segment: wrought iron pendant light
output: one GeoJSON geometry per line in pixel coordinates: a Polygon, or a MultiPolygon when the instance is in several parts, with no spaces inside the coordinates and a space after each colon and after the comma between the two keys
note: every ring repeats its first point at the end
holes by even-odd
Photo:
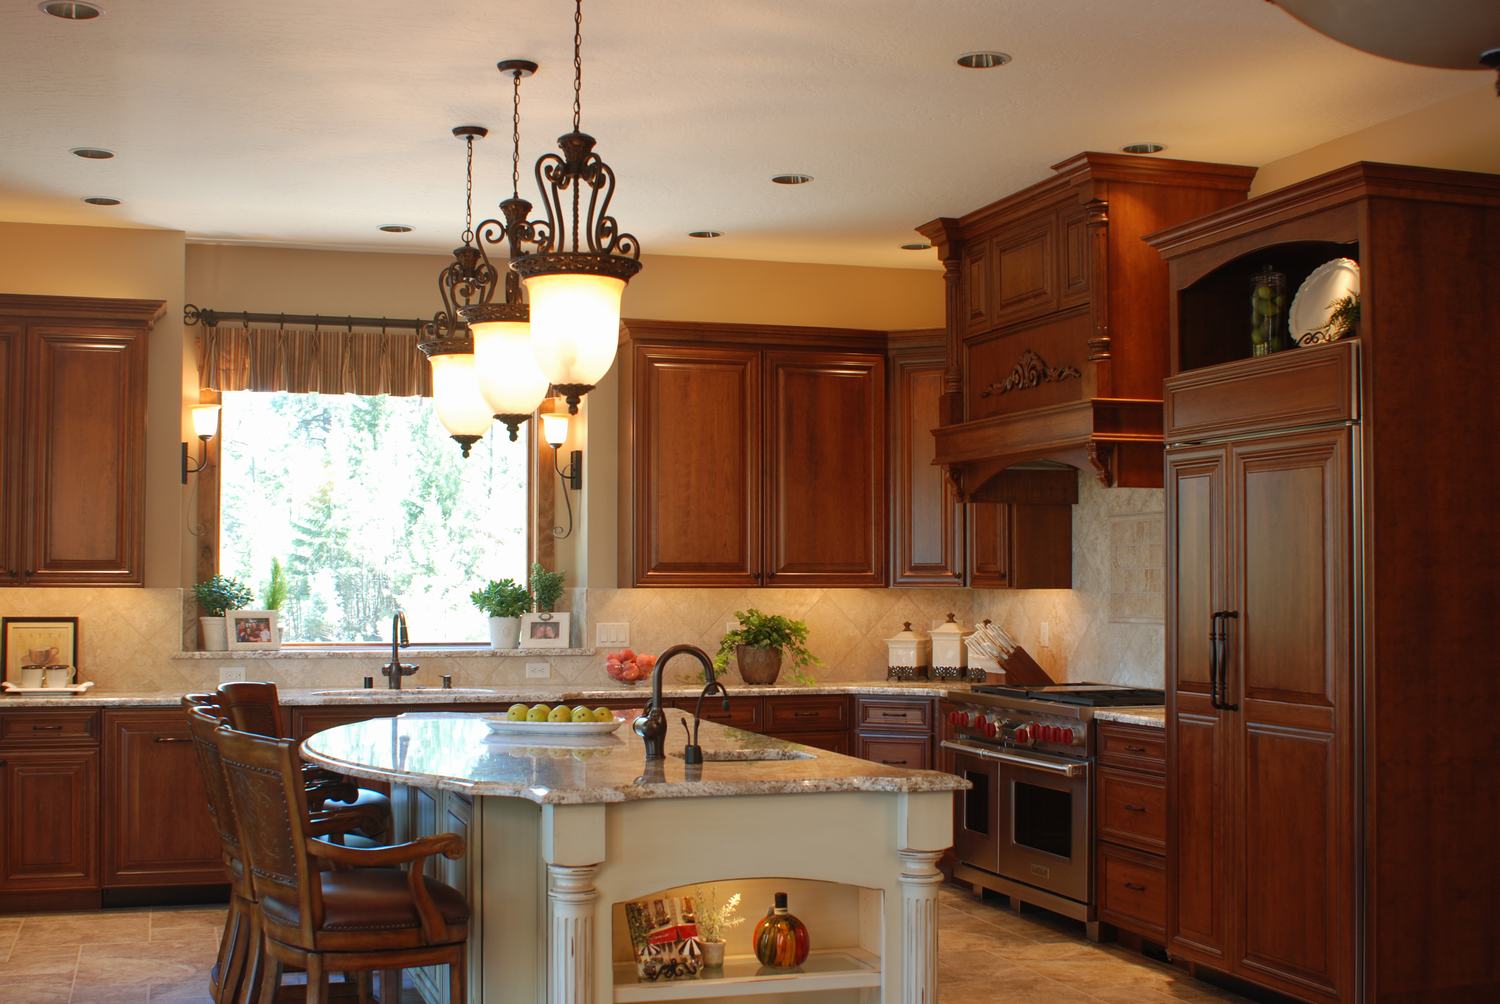
{"type": "Polygon", "coordinates": [[[475,365],[474,345],[470,330],[458,313],[465,306],[490,302],[499,277],[475,237],[472,225],[473,141],[487,135],[487,129],[479,126],[454,127],[453,134],[466,141],[466,214],[461,246],[453,250],[454,260],[439,273],[438,288],[444,305],[424,331],[425,340],[418,345],[432,367],[435,412],[441,424],[460,445],[463,457],[469,457],[472,445],[481,439],[492,423],[492,411],[481,392],[475,365]]]}
{"type": "Polygon", "coordinates": [[[536,163],[535,172],[547,218],[527,224],[528,235],[537,245],[534,252],[512,259],[510,267],[523,281],[530,301],[532,346],[542,371],[576,414],[579,401],[606,374],[613,363],[618,342],[620,303],[626,283],[641,269],[639,241],[621,229],[609,211],[617,180],[613,171],[594,150],[596,139],[581,131],[581,44],[582,0],[575,0],[573,130],[559,138],[560,153],[545,153],[536,163]]]}
{"type": "MultiPolygon", "coordinates": [[[[506,425],[511,441],[517,440],[519,426],[531,416],[548,393],[548,380],[539,367],[532,350],[529,308],[522,300],[521,280],[513,271],[506,270],[502,303],[484,302],[459,308],[458,313],[471,330],[478,386],[495,419],[506,425]]],[[[528,60],[512,59],[499,62],[496,67],[513,78],[513,152],[512,165],[513,195],[499,204],[503,219],[488,219],[478,226],[479,245],[507,242],[511,261],[523,255],[523,243],[530,239],[530,227],[526,219],[533,206],[519,196],[520,134],[520,80],[537,72],[537,63],[528,60]]]]}

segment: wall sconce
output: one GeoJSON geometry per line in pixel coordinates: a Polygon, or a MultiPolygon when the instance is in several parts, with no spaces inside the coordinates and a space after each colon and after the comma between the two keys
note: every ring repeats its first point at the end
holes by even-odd
{"type": "Polygon", "coordinates": [[[195,406],[191,410],[191,417],[194,433],[203,445],[199,459],[194,463],[190,462],[188,442],[181,442],[181,485],[187,485],[188,474],[201,472],[205,467],[208,457],[208,444],[217,432],[221,405],[213,404],[195,406]]]}
{"type": "Polygon", "coordinates": [[[538,411],[541,422],[543,439],[554,449],[554,467],[563,485],[563,496],[568,514],[567,530],[555,525],[551,530],[555,538],[564,539],[571,535],[573,528],[573,513],[568,490],[581,491],[582,483],[582,450],[570,450],[570,461],[566,469],[560,465],[560,448],[567,440],[569,425],[568,406],[557,397],[552,397],[543,401],[538,411]]]}

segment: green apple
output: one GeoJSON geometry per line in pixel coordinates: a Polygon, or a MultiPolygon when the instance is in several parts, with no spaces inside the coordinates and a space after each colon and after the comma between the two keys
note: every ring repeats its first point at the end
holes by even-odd
{"type": "Polygon", "coordinates": [[[520,703],[511,705],[507,712],[507,720],[512,721],[526,721],[529,710],[527,706],[520,703]]]}
{"type": "Polygon", "coordinates": [[[531,707],[527,713],[526,720],[530,722],[543,722],[547,721],[551,709],[545,704],[538,704],[531,707]]]}
{"type": "Polygon", "coordinates": [[[566,723],[572,721],[571,712],[565,705],[560,705],[550,710],[546,720],[552,723],[566,723]]]}
{"type": "Polygon", "coordinates": [[[593,722],[593,716],[591,711],[587,708],[581,705],[572,709],[571,716],[571,721],[575,723],[589,723],[593,722]]]}
{"type": "Polygon", "coordinates": [[[593,720],[597,723],[608,723],[614,720],[613,712],[609,709],[604,707],[598,707],[592,712],[593,720]]]}

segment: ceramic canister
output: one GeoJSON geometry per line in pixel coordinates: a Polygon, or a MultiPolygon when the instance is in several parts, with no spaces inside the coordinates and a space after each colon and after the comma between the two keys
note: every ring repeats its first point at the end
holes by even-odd
{"type": "Polygon", "coordinates": [[[885,640],[888,647],[888,665],[887,680],[914,680],[927,678],[931,654],[931,640],[914,631],[910,622],[905,622],[902,631],[885,640]]]}
{"type": "Polygon", "coordinates": [[[931,635],[933,676],[941,680],[957,680],[964,678],[967,662],[965,640],[972,632],[966,630],[956,622],[956,615],[950,612],[945,623],[933,630],[931,635]]]}

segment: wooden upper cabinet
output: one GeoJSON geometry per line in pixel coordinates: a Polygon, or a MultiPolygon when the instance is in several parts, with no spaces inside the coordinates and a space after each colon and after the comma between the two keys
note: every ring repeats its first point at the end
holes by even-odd
{"type": "Polygon", "coordinates": [[[890,368],[892,431],[892,583],[900,586],[953,586],[963,579],[963,511],[941,469],[934,464],[935,446],[931,430],[938,425],[944,366],[940,344],[935,353],[892,353],[890,368]]]}
{"type": "Polygon", "coordinates": [[[636,449],[634,460],[635,584],[755,585],[759,579],[761,520],[759,505],[761,473],[761,394],[759,353],[752,349],[723,349],[688,346],[636,346],[634,374],[636,449]]]}
{"type": "Polygon", "coordinates": [[[1060,276],[1056,260],[1058,240],[1058,215],[1050,211],[1033,218],[1024,220],[991,240],[989,247],[993,301],[989,314],[991,323],[1005,324],[1049,313],[1058,308],[1060,276]]]}
{"type": "Polygon", "coordinates": [[[968,505],[968,550],[969,586],[973,588],[1071,588],[1071,505],[1042,505],[977,502],[968,505]]]}
{"type": "Polygon", "coordinates": [[[963,325],[968,330],[978,331],[987,329],[990,325],[988,306],[990,279],[987,256],[983,244],[978,244],[964,252],[960,282],[962,282],[963,325]]]}
{"type": "Polygon", "coordinates": [[[144,584],[145,430],[148,332],[162,311],[162,302],[0,295],[0,387],[6,391],[0,414],[0,581],[47,586],[144,584]]]}
{"type": "Polygon", "coordinates": [[[768,506],[766,585],[817,585],[880,586],[885,584],[885,379],[883,358],[874,354],[832,353],[787,350],[766,353],[768,506]]]}

